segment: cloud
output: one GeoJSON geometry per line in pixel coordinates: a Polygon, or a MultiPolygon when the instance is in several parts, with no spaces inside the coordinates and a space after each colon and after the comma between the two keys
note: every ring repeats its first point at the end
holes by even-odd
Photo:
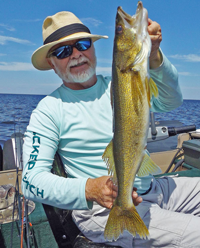
{"type": "Polygon", "coordinates": [[[36,19],[28,20],[20,19],[16,19],[13,21],[18,22],[38,22],[43,20],[38,18],[36,19]]]}
{"type": "Polygon", "coordinates": [[[199,76],[199,74],[197,74],[189,72],[178,72],[179,75],[186,76],[199,76]]]}
{"type": "Polygon", "coordinates": [[[200,89],[200,87],[196,87],[186,86],[181,86],[181,89],[194,90],[198,90],[197,93],[200,89]]]}
{"type": "Polygon", "coordinates": [[[179,75],[188,76],[192,75],[191,74],[190,72],[179,72],[179,75]]]}
{"type": "Polygon", "coordinates": [[[97,66],[96,70],[97,74],[110,75],[111,75],[112,67],[101,67],[97,66]]]}
{"type": "Polygon", "coordinates": [[[31,63],[15,62],[8,63],[6,62],[0,62],[0,71],[28,71],[35,70],[35,69],[31,63]]]}
{"type": "Polygon", "coordinates": [[[97,59],[98,63],[101,63],[112,64],[112,60],[110,59],[99,58],[97,59]]]}
{"type": "Polygon", "coordinates": [[[96,27],[102,24],[103,23],[99,20],[92,18],[82,18],[81,20],[86,26],[89,25],[87,26],[91,25],[89,26],[95,26],[96,27]]]}
{"type": "Polygon", "coordinates": [[[167,56],[175,59],[184,60],[188,62],[200,62],[200,55],[193,54],[183,55],[176,54],[176,55],[167,56]]]}
{"type": "Polygon", "coordinates": [[[4,45],[9,41],[18,43],[23,44],[32,44],[30,41],[26,40],[24,40],[17,38],[6,36],[1,36],[0,34],[0,45],[4,45]]]}
{"type": "Polygon", "coordinates": [[[0,53],[0,56],[6,56],[6,54],[0,53]]]}
{"type": "Polygon", "coordinates": [[[12,27],[8,25],[0,23],[0,27],[2,27],[9,31],[15,31],[15,28],[12,27]]]}

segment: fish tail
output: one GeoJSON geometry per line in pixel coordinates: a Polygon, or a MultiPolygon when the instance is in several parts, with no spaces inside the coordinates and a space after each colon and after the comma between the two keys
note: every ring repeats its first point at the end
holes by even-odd
{"type": "Polygon", "coordinates": [[[111,209],[104,233],[104,238],[109,241],[115,240],[116,241],[120,234],[122,234],[124,230],[126,230],[135,237],[137,233],[141,238],[146,238],[149,234],[148,229],[139,215],[134,205],[131,208],[122,210],[122,208],[114,204],[112,209],[111,209]]]}

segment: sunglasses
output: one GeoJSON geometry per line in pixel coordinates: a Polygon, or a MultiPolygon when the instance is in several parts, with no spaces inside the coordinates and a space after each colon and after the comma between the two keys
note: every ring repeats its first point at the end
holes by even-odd
{"type": "Polygon", "coordinates": [[[73,47],[80,51],[84,51],[88,50],[91,46],[92,42],[90,38],[85,38],[76,42],[75,44],[71,45],[65,45],[57,48],[53,51],[48,54],[48,57],[52,56],[56,56],[58,60],[59,59],[63,59],[68,57],[72,55],[73,51],[73,47]]]}

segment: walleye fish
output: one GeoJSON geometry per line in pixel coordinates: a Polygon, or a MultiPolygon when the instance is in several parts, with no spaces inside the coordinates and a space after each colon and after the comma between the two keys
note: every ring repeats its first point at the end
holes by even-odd
{"type": "Polygon", "coordinates": [[[155,83],[149,76],[148,71],[149,63],[148,61],[151,49],[151,41],[147,31],[148,21],[148,17],[147,10],[143,8],[142,2],[140,0],[135,15],[131,16],[124,12],[121,7],[118,7],[116,18],[116,27],[113,53],[112,76],[112,84],[114,135],[112,140],[108,145],[102,157],[108,167],[109,174],[113,176],[113,180],[118,186],[118,195],[110,212],[108,220],[105,228],[104,235],[105,239],[112,241],[117,239],[121,233],[125,230],[129,231],[135,237],[137,233],[141,238],[146,238],[149,234],[147,228],[137,212],[132,200],[132,193],[134,180],[136,175],[141,176],[149,175],[149,173],[154,174],[158,168],[145,152],[149,123],[149,115],[150,103],[153,93],[156,98],[159,93],[155,83]]]}

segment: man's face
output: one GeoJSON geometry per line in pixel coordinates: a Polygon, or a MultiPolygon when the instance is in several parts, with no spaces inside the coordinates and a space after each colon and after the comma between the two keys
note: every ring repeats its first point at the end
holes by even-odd
{"type": "MultiPolygon", "coordinates": [[[[95,50],[93,44],[92,44],[90,48],[88,50],[84,51],[80,51],[74,47],[73,48],[73,52],[69,57],[62,59],[57,59],[54,55],[47,59],[48,61],[54,70],[55,72],[64,82],[69,83],[83,83],[87,81],[95,74],[96,66],[96,61],[95,50]]],[[[55,50],[57,48],[64,45],[71,45],[78,41],[79,40],[72,40],[74,41],[70,41],[62,43],[61,43],[52,48],[51,51],[55,50]]]]}

